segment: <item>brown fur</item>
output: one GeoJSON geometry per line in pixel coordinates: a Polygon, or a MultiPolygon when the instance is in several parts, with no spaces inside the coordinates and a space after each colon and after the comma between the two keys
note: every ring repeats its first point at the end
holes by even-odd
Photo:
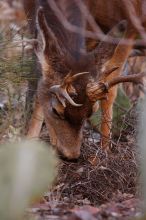
{"type": "MultiPolygon", "coordinates": [[[[61,22],[56,16],[49,6],[46,0],[40,0],[38,5],[42,5],[44,12],[44,16],[38,16],[38,23],[37,38],[42,42],[36,49],[37,56],[38,56],[42,66],[42,74],[43,76],[39,84],[37,95],[39,104],[37,105],[39,110],[35,110],[29,130],[28,136],[33,137],[37,134],[39,136],[40,125],[40,121],[35,119],[38,114],[42,115],[43,111],[45,121],[50,135],[51,143],[66,157],[70,159],[78,158],[80,154],[80,148],[82,141],[82,131],[85,120],[92,114],[92,108],[94,103],[90,102],[86,92],[86,87],[89,82],[101,79],[107,81],[121,74],[123,66],[131,52],[132,45],[121,45],[120,43],[117,45],[101,42],[98,46],[89,53],[82,53],[83,49],[85,50],[86,41],[82,35],[73,33],[65,29],[61,22]],[[74,82],[73,86],[77,94],[72,97],[76,103],[80,103],[83,105],[79,107],[73,106],[67,102],[64,110],[55,96],[49,93],[49,88],[54,85],[61,84],[65,76],[70,72],[74,75],[74,74],[86,71],[90,73],[81,77],[74,82]],[[102,70],[114,67],[118,65],[119,69],[106,78],[102,76],[102,70]],[[57,102],[57,108],[53,109],[57,102]]],[[[126,19],[128,23],[127,34],[124,36],[129,39],[135,39],[137,33],[131,23],[128,12],[124,9],[123,1],[119,0],[113,0],[109,1],[105,0],[84,0],[94,18],[106,32],[119,23],[121,20],[126,19]]],[[[117,92],[117,88],[115,87],[110,90],[107,96],[107,100],[102,101],[101,105],[103,113],[101,128],[101,131],[103,135],[102,141],[101,141],[103,148],[108,149],[108,140],[110,136],[112,113],[112,108],[117,92]]],[[[55,1],[62,10],[68,21],[82,28],[86,26],[81,13],[74,0],[57,0],[55,1]]],[[[34,27],[34,20],[37,13],[33,13],[34,9],[39,6],[32,6],[33,1],[31,1],[31,6],[29,0],[25,0],[25,12],[29,11],[29,20],[32,16],[32,21],[30,25],[34,27]]],[[[142,7],[142,1],[134,0],[135,1],[130,0],[128,1],[133,2],[135,10],[139,14],[142,7]]],[[[95,47],[96,42],[93,44],[91,39],[89,39],[88,49],[91,50],[90,46],[95,47]]]]}

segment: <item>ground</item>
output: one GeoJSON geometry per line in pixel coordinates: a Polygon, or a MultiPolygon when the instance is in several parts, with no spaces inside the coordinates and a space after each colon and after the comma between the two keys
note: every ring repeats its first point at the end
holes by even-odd
{"type": "MultiPolygon", "coordinates": [[[[108,156],[103,152],[99,146],[99,134],[88,124],[85,129],[84,134],[84,143],[83,141],[81,156],[78,161],[74,163],[60,160],[59,165],[59,169],[57,178],[51,190],[45,194],[42,202],[30,210],[33,214],[41,216],[41,219],[70,219],[74,220],[99,219],[128,219],[132,217],[141,217],[141,202],[139,198],[140,193],[139,186],[139,174],[138,151],[138,147],[135,143],[136,137],[137,112],[138,112],[136,104],[121,116],[127,125],[119,128],[120,135],[120,139],[116,137],[113,140],[113,145],[111,152],[108,156]]],[[[42,131],[42,137],[45,141],[49,141],[49,137],[42,131]]]]}

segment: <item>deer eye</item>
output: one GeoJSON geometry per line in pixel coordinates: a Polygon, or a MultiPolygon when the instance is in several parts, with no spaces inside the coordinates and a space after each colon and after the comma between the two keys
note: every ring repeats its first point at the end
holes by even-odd
{"type": "Polygon", "coordinates": [[[55,116],[60,119],[64,119],[64,108],[61,104],[56,97],[52,97],[51,103],[52,111],[54,115],[55,116]]]}
{"type": "Polygon", "coordinates": [[[52,108],[52,111],[57,118],[60,119],[64,120],[65,119],[64,114],[64,112],[59,112],[54,108],[52,108]]]}
{"type": "Polygon", "coordinates": [[[52,108],[53,113],[59,117],[60,117],[60,115],[55,108],[52,108]]]}

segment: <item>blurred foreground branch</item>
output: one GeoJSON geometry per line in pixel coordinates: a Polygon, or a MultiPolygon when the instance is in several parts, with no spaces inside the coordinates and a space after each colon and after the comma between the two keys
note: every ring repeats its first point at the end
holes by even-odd
{"type": "MultiPolygon", "coordinates": [[[[81,0],[79,1],[76,0],[77,3],[83,15],[86,22],[88,22],[93,29],[93,31],[90,31],[72,24],[69,22],[54,0],[48,0],[48,3],[53,11],[54,11],[56,15],[62,23],[65,28],[70,31],[76,33],[83,35],[84,37],[101,40],[105,42],[116,44],[119,42],[119,39],[111,36],[107,36],[106,33],[105,35],[97,23],[95,22],[93,17],[89,11],[86,6],[81,0]]],[[[135,18],[135,13],[133,16],[133,11],[131,12],[130,10],[130,18],[135,27],[139,29],[138,30],[142,36],[143,39],[136,39],[134,42],[135,45],[140,46],[146,46],[146,34],[143,27],[142,27],[140,19],[136,16],[135,18]],[[136,21],[136,25],[135,23],[136,21]]],[[[133,40],[127,39],[123,39],[121,43],[122,44],[130,45],[132,44],[133,46],[133,40]]],[[[126,6],[128,11],[129,7],[129,6],[126,6]]],[[[130,5],[130,9],[131,11],[131,7],[130,5]]]]}

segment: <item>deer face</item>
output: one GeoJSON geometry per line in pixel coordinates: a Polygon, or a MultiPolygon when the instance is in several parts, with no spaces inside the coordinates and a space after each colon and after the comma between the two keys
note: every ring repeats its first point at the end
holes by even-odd
{"type": "MultiPolygon", "coordinates": [[[[69,48],[66,47],[66,42],[63,43],[55,34],[48,24],[44,15],[42,8],[40,8],[37,15],[38,33],[38,38],[42,43],[36,46],[36,53],[41,64],[42,68],[42,74],[43,76],[38,89],[38,95],[39,101],[43,109],[46,124],[48,129],[51,142],[58,150],[62,154],[69,159],[75,159],[79,157],[80,153],[80,149],[82,142],[83,125],[87,117],[91,115],[92,111],[92,106],[86,94],[86,87],[87,83],[92,76],[88,73],[95,74],[95,65],[92,65],[93,60],[89,57],[84,57],[87,55],[82,55],[76,50],[72,53],[69,48]]],[[[63,35],[65,31],[61,30],[61,34],[63,35]]]]}
{"type": "MultiPolygon", "coordinates": [[[[46,19],[46,14],[45,15],[41,7],[37,14],[38,34],[38,38],[43,43],[36,45],[35,50],[42,67],[42,72],[43,76],[38,89],[38,95],[39,101],[43,109],[46,124],[49,131],[51,142],[67,159],[75,159],[79,157],[82,140],[83,126],[85,121],[92,113],[92,108],[96,100],[100,99],[100,95],[90,100],[89,94],[93,92],[89,85],[94,81],[99,79],[100,75],[97,78],[97,65],[100,70],[102,66],[100,63],[100,59],[97,63],[96,57],[98,50],[92,53],[88,54],[79,49],[83,49],[82,40],[80,36],[72,34],[69,39],[65,33],[66,32],[59,22],[51,25],[49,23],[46,19]],[[74,41],[69,43],[70,39],[74,41]]],[[[108,51],[109,55],[106,55],[106,61],[112,54],[115,48],[115,45],[108,48],[104,44],[105,51],[101,49],[103,45],[99,45],[99,52],[103,51],[103,54],[108,51]]],[[[49,21],[55,21],[55,16],[54,18],[49,21]]],[[[102,56],[102,62],[105,62],[102,56]]],[[[116,66],[112,66],[113,70],[116,66]]],[[[111,73],[108,69],[107,73],[111,73]]]]}
{"type": "Polygon", "coordinates": [[[80,155],[80,149],[82,141],[82,136],[83,122],[80,124],[74,124],[73,121],[73,117],[70,121],[67,117],[65,112],[64,117],[65,118],[60,117],[60,116],[52,104],[53,101],[54,103],[54,97],[53,100],[52,99],[48,99],[46,110],[44,108],[45,119],[46,123],[49,133],[50,138],[52,145],[56,147],[60,154],[61,153],[65,158],[72,159],[77,159],[80,155]]]}
{"type": "Polygon", "coordinates": [[[86,118],[90,116],[92,112],[92,106],[86,94],[86,85],[90,74],[87,72],[76,73],[80,71],[74,70],[75,74],[73,76],[71,72],[64,76],[68,70],[61,62],[61,56],[57,63],[53,64],[54,62],[48,60],[46,65],[45,63],[45,70],[42,65],[43,75],[48,76],[49,74],[49,78],[42,78],[42,79],[39,85],[38,92],[39,101],[42,105],[46,124],[48,129],[51,142],[63,156],[69,159],[75,159],[79,157],[81,144],[82,144],[83,128],[86,118]],[[52,80],[50,79],[52,75],[52,80]],[[46,67],[48,66],[48,70],[46,67]]]}

